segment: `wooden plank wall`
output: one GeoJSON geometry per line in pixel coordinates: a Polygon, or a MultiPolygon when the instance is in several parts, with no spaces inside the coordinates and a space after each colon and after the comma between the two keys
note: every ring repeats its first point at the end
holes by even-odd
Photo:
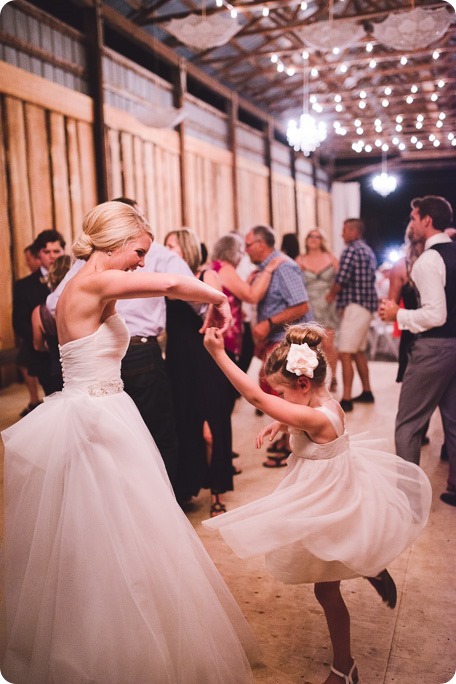
{"type": "MultiPolygon", "coordinates": [[[[276,172],[272,173],[272,204],[269,200],[269,167],[238,152],[236,175],[232,170],[233,152],[201,140],[184,135],[182,151],[179,134],[175,130],[149,128],[125,111],[105,105],[109,197],[124,195],[135,198],[144,208],[157,238],[161,242],[169,230],[182,227],[183,205],[189,222],[210,250],[218,237],[234,229],[244,232],[257,223],[272,223],[279,234],[297,230],[301,235],[316,224],[316,201],[320,226],[330,228],[331,203],[329,194],[308,185],[276,172]],[[234,199],[237,194],[239,222],[235,225],[234,199]],[[185,183],[181,183],[181,168],[185,168],[185,183]],[[233,185],[235,176],[237,183],[236,194],[233,185]]],[[[10,349],[15,345],[11,325],[12,282],[27,274],[22,252],[39,232],[48,228],[56,228],[64,234],[69,249],[74,237],[80,232],[83,215],[97,203],[91,99],[87,96],[0,61],[0,264],[4,285],[0,306],[0,349],[10,349]]]]}

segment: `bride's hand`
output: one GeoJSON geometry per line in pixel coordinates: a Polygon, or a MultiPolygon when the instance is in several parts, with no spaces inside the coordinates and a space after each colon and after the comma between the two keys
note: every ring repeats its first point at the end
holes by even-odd
{"type": "Polygon", "coordinates": [[[230,306],[228,300],[225,298],[221,304],[217,305],[210,304],[206,315],[204,323],[199,332],[204,334],[208,328],[213,327],[218,328],[221,334],[225,334],[232,323],[232,318],[230,306]]]}

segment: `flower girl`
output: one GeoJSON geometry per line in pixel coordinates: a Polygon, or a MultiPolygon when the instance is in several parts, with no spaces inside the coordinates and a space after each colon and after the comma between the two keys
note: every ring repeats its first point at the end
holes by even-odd
{"type": "Polygon", "coordinates": [[[325,613],[333,650],[333,666],[324,684],[353,684],[358,681],[357,667],[350,647],[350,617],[340,591],[340,580],[363,576],[367,578],[390,608],[396,604],[396,590],[393,580],[385,568],[411,544],[426,524],[431,502],[431,488],[428,478],[419,467],[378,449],[374,443],[358,438],[350,439],[344,428],[344,413],[325,385],[327,362],[321,348],[325,330],[315,324],[289,327],[284,341],[273,350],[265,366],[266,378],[279,396],[267,395],[227,357],[224,351],[223,336],[213,327],[205,332],[205,346],[238,391],[253,405],[275,420],[257,436],[256,445],[259,449],[267,436],[271,441],[279,431],[289,430],[292,450],[284,479],[272,494],[204,523],[209,529],[218,529],[231,548],[242,558],[265,554],[268,570],[285,584],[315,583],[315,594],[325,613]]]}

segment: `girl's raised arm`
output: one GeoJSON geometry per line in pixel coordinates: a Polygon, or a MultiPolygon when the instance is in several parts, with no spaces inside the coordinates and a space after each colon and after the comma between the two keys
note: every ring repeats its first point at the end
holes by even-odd
{"type": "Polygon", "coordinates": [[[327,420],[323,413],[307,406],[292,403],[276,396],[267,394],[238,367],[225,353],[223,337],[219,330],[210,327],[205,333],[204,343],[206,348],[233,385],[247,401],[280,423],[303,430],[309,430],[313,432],[326,424],[327,420]]]}

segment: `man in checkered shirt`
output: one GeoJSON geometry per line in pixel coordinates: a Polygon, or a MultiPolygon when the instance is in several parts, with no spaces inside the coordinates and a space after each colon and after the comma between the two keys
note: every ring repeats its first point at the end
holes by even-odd
{"type": "Polygon", "coordinates": [[[346,247],[341,255],[339,268],[335,282],[328,296],[328,301],[336,300],[336,305],[341,314],[341,320],[338,343],[339,357],[342,365],[343,387],[343,397],[340,403],[344,411],[353,411],[353,402],[374,403],[374,398],[371,390],[366,352],[367,338],[372,317],[377,310],[378,302],[375,285],[376,261],[375,254],[362,238],[364,233],[364,223],[359,219],[347,219],[344,223],[342,234],[346,247]],[[352,387],[354,376],[353,362],[354,362],[362,383],[363,391],[358,397],[352,397],[352,387]]]}

